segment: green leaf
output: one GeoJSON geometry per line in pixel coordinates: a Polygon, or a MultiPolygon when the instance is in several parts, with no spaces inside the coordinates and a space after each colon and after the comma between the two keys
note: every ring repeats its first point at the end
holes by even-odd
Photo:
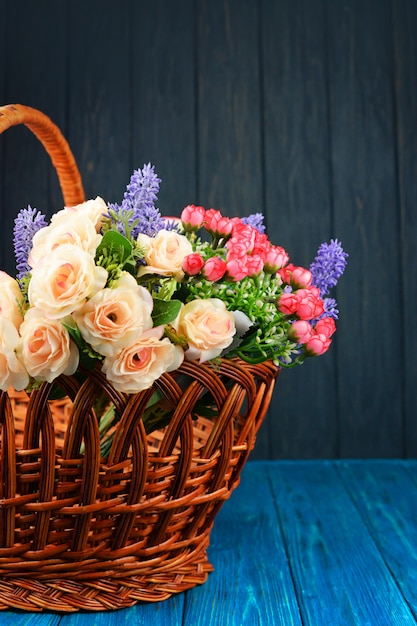
{"type": "Polygon", "coordinates": [[[109,229],[104,235],[96,251],[96,259],[98,259],[102,256],[106,257],[110,257],[116,254],[119,257],[121,266],[131,257],[133,249],[132,243],[120,233],[109,229]]]}
{"type": "Polygon", "coordinates": [[[163,301],[165,300],[154,299],[154,305],[152,315],[154,326],[166,325],[173,321],[177,316],[181,308],[181,301],[177,300],[163,301]]]}

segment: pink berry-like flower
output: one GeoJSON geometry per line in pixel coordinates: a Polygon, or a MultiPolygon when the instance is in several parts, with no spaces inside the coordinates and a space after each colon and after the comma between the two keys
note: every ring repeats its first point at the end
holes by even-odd
{"type": "Polygon", "coordinates": [[[324,312],[324,303],[320,297],[320,293],[318,289],[314,287],[309,287],[304,289],[300,289],[293,293],[295,293],[298,302],[296,310],[296,314],[299,319],[310,320],[320,317],[324,312]]]}
{"type": "Polygon", "coordinates": [[[265,272],[273,274],[284,267],[289,261],[289,257],[283,247],[277,246],[272,245],[269,249],[266,255],[264,262],[264,268],[265,272]]]}
{"type": "Polygon", "coordinates": [[[208,259],[204,265],[203,272],[204,277],[208,280],[214,282],[222,278],[226,272],[227,266],[225,260],[220,257],[213,257],[208,259]]]}
{"type": "Polygon", "coordinates": [[[305,344],[314,336],[314,332],[313,328],[309,322],[305,320],[296,320],[291,326],[288,332],[288,337],[292,340],[300,344],[305,344]]]}
{"type": "Polygon", "coordinates": [[[183,258],[182,269],[189,275],[195,275],[199,274],[202,269],[204,265],[204,260],[199,253],[192,253],[183,258]]]}
{"type": "Polygon", "coordinates": [[[181,220],[186,231],[195,231],[199,229],[202,225],[205,217],[206,212],[203,206],[187,205],[183,210],[181,214],[181,220]]]}
{"type": "Polygon", "coordinates": [[[330,317],[326,317],[319,320],[315,325],[314,329],[317,333],[322,334],[330,338],[336,330],[336,324],[334,319],[330,317]]]}
{"type": "Polygon", "coordinates": [[[301,288],[305,288],[310,286],[312,282],[312,273],[308,269],[301,267],[293,267],[291,274],[290,283],[295,289],[301,288]]]}
{"type": "Polygon", "coordinates": [[[243,278],[247,277],[248,273],[246,263],[248,256],[243,256],[245,257],[228,259],[227,262],[227,276],[236,282],[243,279],[243,278]]]}
{"type": "Polygon", "coordinates": [[[321,333],[315,333],[311,339],[305,344],[305,349],[306,355],[311,356],[319,356],[325,353],[329,348],[332,342],[330,338],[325,335],[321,333]]]}
{"type": "Polygon", "coordinates": [[[252,254],[253,255],[248,255],[246,261],[247,275],[253,277],[257,276],[262,272],[264,264],[263,260],[260,255],[252,254]]]}
{"type": "Polygon", "coordinates": [[[278,307],[279,311],[285,315],[293,315],[296,313],[299,303],[299,301],[296,293],[293,292],[289,293],[282,293],[278,301],[278,307]]]}
{"type": "Polygon", "coordinates": [[[211,208],[206,211],[204,221],[204,225],[207,231],[213,234],[223,237],[229,236],[232,232],[233,227],[233,223],[228,217],[224,217],[219,211],[211,208]]]}

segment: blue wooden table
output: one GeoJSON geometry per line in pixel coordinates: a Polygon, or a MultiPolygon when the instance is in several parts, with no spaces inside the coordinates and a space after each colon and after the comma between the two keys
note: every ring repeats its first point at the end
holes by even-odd
{"type": "Polygon", "coordinates": [[[0,612],[0,625],[120,626],[125,625],[168,626],[231,626],[254,625],[381,626],[417,624],[417,461],[357,461],[249,462],[244,470],[241,484],[220,512],[212,534],[210,557],[215,569],[205,585],[157,604],[138,605],[133,608],[112,612],[63,615],[26,613],[14,611],[0,612]]]}

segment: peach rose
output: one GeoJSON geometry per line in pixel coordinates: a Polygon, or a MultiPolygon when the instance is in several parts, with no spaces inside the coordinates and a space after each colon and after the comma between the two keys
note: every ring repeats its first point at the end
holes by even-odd
{"type": "Polygon", "coordinates": [[[19,391],[25,388],[29,382],[29,377],[27,372],[22,363],[16,355],[16,349],[19,343],[19,335],[17,330],[13,324],[9,319],[0,316],[0,389],[6,391],[11,387],[19,391]]]}
{"type": "Polygon", "coordinates": [[[40,309],[30,308],[26,314],[20,329],[21,338],[17,352],[30,375],[38,380],[51,382],[61,374],[71,375],[76,371],[79,360],[79,354],[76,345],[71,341],[69,333],[60,321],[46,318],[40,309]]]}
{"type": "Polygon", "coordinates": [[[227,311],[224,301],[214,298],[208,299],[198,299],[190,302],[183,306],[175,323],[179,333],[185,335],[189,346],[185,357],[190,360],[197,360],[201,363],[219,356],[223,350],[231,344],[236,331],[233,313],[227,311]]]}
{"type": "Polygon", "coordinates": [[[91,199],[73,207],[66,207],[62,210],[58,212],[50,219],[53,224],[63,216],[67,215],[72,216],[77,213],[92,222],[96,231],[99,232],[100,229],[105,216],[108,215],[108,208],[105,202],[101,197],[97,196],[95,199],[91,199]]]}
{"type": "Polygon", "coordinates": [[[0,315],[10,320],[18,330],[23,318],[23,312],[24,300],[18,284],[16,280],[3,271],[0,271],[0,315]]]}
{"type": "Polygon", "coordinates": [[[104,288],[107,280],[107,271],[103,268],[95,265],[93,257],[87,252],[74,245],[64,244],[54,249],[48,256],[43,258],[39,265],[33,270],[28,290],[29,301],[31,305],[44,311],[47,317],[55,319],[65,317],[82,307],[88,298],[93,297],[99,290],[104,288]]]}
{"type": "Polygon", "coordinates": [[[116,357],[105,357],[102,368],[108,380],[114,385],[116,390],[127,393],[137,393],[150,387],[163,373],[173,371],[181,365],[184,355],[183,349],[173,344],[166,338],[162,338],[164,331],[163,325],[149,330],[142,334],[135,343],[123,350],[116,357]]]}
{"type": "Polygon", "coordinates": [[[29,255],[28,263],[31,268],[36,268],[44,257],[48,255],[58,246],[65,244],[72,244],[87,252],[94,257],[96,249],[103,237],[96,232],[93,222],[81,213],[69,210],[65,210],[58,213],[52,221],[50,225],[41,229],[34,235],[32,248],[29,255]]]}
{"type": "Polygon", "coordinates": [[[153,305],[153,300],[150,294],[145,288],[138,286],[135,279],[129,273],[124,273],[113,288],[106,288],[98,292],[72,315],[84,339],[99,353],[105,356],[114,356],[124,348],[130,345],[146,330],[152,328],[153,322],[151,316],[153,305]]]}
{"type": "Polygon", "coordinates": [[[183,274],[182,265],[185,257],[193,252],[191,244],[185,236],[173,231],[165,230],[161,229],[154,238],[143,235],[140,235],[137,243],[145,248],[145,259],[148,266],[142,266],[139,271],[139,276],[150,273],[169,276],[174,276],[181,280],[183,274]]]}

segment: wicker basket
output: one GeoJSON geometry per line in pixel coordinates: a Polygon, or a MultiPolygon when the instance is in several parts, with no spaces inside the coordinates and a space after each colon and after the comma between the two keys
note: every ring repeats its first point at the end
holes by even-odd
{"type": "MultiPolygon", "coordinates": [[[[68,396],[62,400],[50,400],[54,385],[45,383],[28,398],[24,392],[9,391],[0,397],[0,609],[12,608],[33,611],[111,610],[130,606],[140,601],[159,601],[204,582],[212,568],[206,556],[214,517],[238,483],[240,473],[254,445],[257,432],[268,408],[278,371],[271,363],[250,366],[238,360],[223,360],[220,365],[185,363],[176,371],[162,376],[151,389],[131,396],[116,392],[98,368],[81,384],[73,377],[60,376],[59,384],[68,396]],[[95,402],[104,395],[114,406],[119,417],[108,456],[101,458],[98,425],[94,410],[95,402]],[[165,429],[146,434],[142,417],[151,396],[156,389],[173,415],[165,429]],[[217,418],[209,419],[200,415],[199,402],[204,393],[217,408],[217,418]]],[[[0,132],[13,125],[25,124],[36,134],[48,152],[57,171],[66,205],[81,203],[84,198],[80,175],[68,145],[55,125],[40,112],[20,105],[0,107],[0,132]]]]}

